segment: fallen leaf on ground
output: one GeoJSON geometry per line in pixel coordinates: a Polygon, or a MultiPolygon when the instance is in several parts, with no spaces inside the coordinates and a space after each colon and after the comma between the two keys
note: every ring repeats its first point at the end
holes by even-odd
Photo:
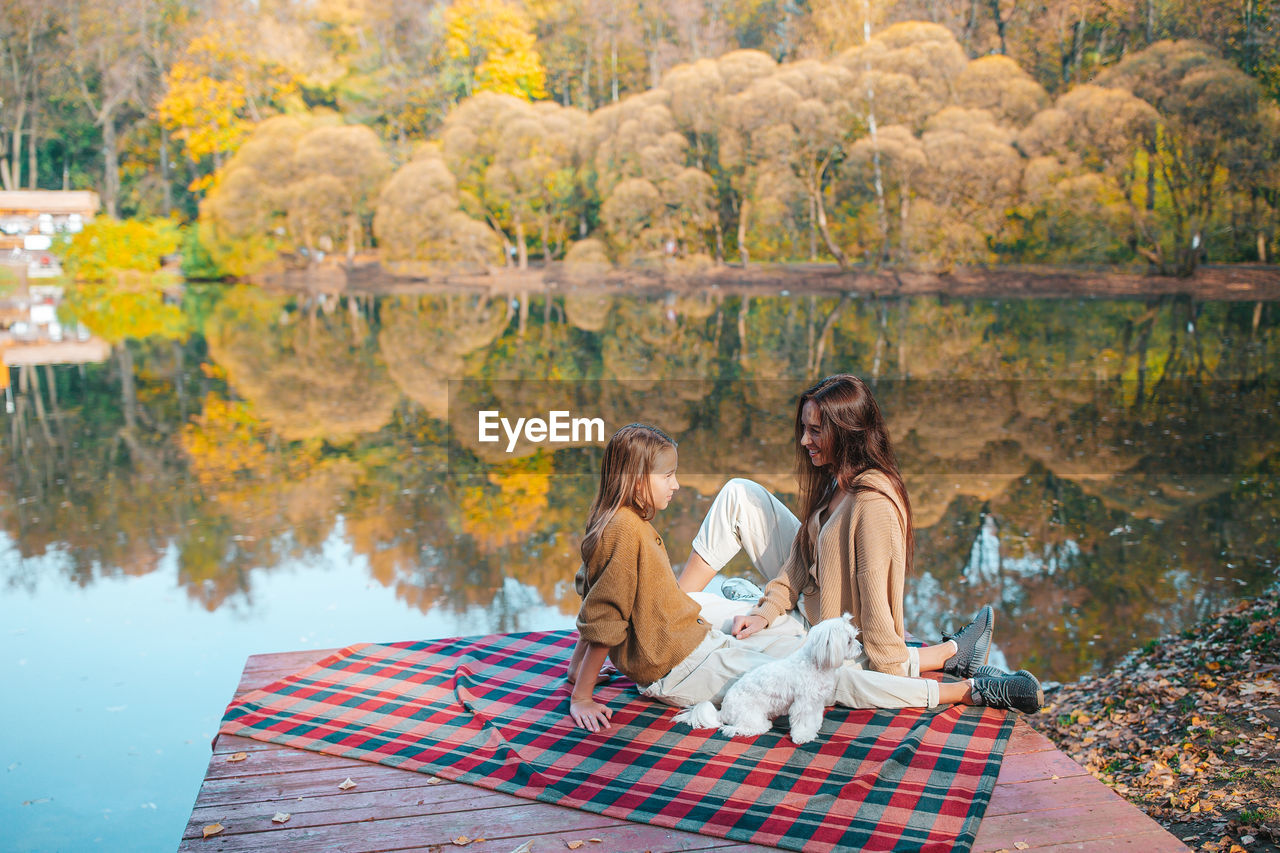
{"type": "Polygon", "coordinates": [[[464,835],[453,839],[452,843],[457,846],[465,846],[471,844],[475,840],[464,835]]]}
{"type": "Polygon", "coordinates": [[[244,761],[248,758],[248,754],[245,752],[237,752],[226,759],[228,763],[244,761]]]}
{"type": "Polygon", "coordinates": [[[356,787],[357,783],[355,783],[348,777],[341,783],[337,786],[344,791],[356,787]]]}
{"type": "Polygon", "coordinates": [[[202,832],[203,838],[208,838],[223,832],[224,826],[219,823],[216,823],[204,826],[202,832]]]}
{"type": "Polygon", "coordinates": [[[276,823],[282,823],[286,822],[291,818],[291,814],[286,813],[278,812],[273,816],[272,821],[276,823]]]}
{"type": "Polygon", "coordinates": [[[427,780],[427,784],[432,785],[437,785],[444,781],[437,777],[431,777],[427,780]]]}
{"type": "Polygon", "coordinates": [[[1030,848],[1030,846],[1027,842],[1019,841],[1014,843],[1014,847],[1019,850],[1026,850],[1030,848]]]}
{"type": "Polygon", "coordinates": [[[1240,686],[1239,691],[1241,695],[1250,695],[1258,693],[1269,694],[1280,694],[1280,684],[1272,680],[1263,680],[1253,683],[1247,683],[1240,686]]]}
{"type": "Polygon", "coordinates": [[[532,840],[525,842],[511,852],[512,853],[532,853],[532,840]]]}

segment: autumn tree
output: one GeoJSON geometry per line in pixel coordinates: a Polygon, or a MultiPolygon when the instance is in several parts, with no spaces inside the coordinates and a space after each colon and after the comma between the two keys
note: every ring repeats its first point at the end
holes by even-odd
{"type": "Polygon", "coordinates": [[[344,232],[348,262],[353,260],[356,251],[368,244],[365,238],[371,225],[376,201],[392,166],[379,138],[364,125],[322,125],[311,130],[299,138],[293,160],[295,179],[290,216],[299,225],[294,231],[303,237],[302,244],[314,252],[317,245],[314,236],[335,225],[344,232]]]}
{"type": "Polygon", "coordinates": [[[1164,41],[1131,56],[1099,78],[1099,85],[1125,88],[1154,107],[1160,115],[1156,138],[1148,153],[1148,204],[1162,224],[1160,239],[1142,252],[1163,272],[1189,275],[1195,270],[1212,234],[1213,218],[1228,193],[1246,191],[1271,177],[1272,150],[1269,143],[1280,130],[1280,110],[1265,96],[1257,81],[1230,65],[1203,44],[1186,41],[1164,41]],[[1157,181],[1163,196],[1155,195],[1157,181]]]}
{"type": "Polygon", "coordinates": [[[204,172],[189,189],[200,191],[212,182],[214,173],[258,124],[281,107],[296,90],[296,82],[286,68],[251,54],[248,48],[248,27],[239,28],[243,39],[228,40],[221,21],[216,27],[210,22],[188,42],[181,55],[164,74],[164,94],[155,109],[160,122],[183,146],[190,160],[204,172]]]}
{"type": "Polygon", "coordinates": [[[996,123],[987,111],[950,107],[931,117],[920,139],[929,164],[927,177],[920,184],[922,199],[914,208],[921,224],[916,232],[923,244],[917,244],[916,253],[932,257],[936,263],[944,264],[989,261],[992,257],[993,244],[998,241],[1006,225],[1005,212],[1016,198],[1023,166],[1022,157],[1013,146],[1013,132],[996,123]]]}
{"type": "Polygon", "coordinates": [[[317,38],[343,71],[330,87],[338,109],[350,123],[367,124],[394,150],[407,150],[413,142],[436,130],[453,100],[445,82],[445,33],[437,16],[424,14],[413,4],[379,2],[375,0],[321,0],[312,7],[317,38]]]}
{"type": "Polygon", "coordinates": [[[148,23],[158,12],[155,0],[132,0],[121,6],[103,6],[79,0],[64,0],[59,8],[65,71],[80,102],[102,134],[103,182],[100,193],[107,215],[116,216],[120,190],[120,135],[122,126],[140,104],[141,87],[147,67],[143,36],[148,23]]]}
{"type": "Polygon", "coordinates": [[[756,79],[740,93],[734,104],[735,120],[741,132],[751,135],[761,157],[789,171],[803,190],[811,214],[809,220],[827,249],[843,268],[849,264],[848,256],[833,234],[828,216],[830,184],[835,180],[848,146],[860,135],[862,125],[855,112],[851,74],[839,64],[805,60],[779,67],[776,73],[756,79]]]}
{"type": "Polygon", "coordinates": [[[1040,110],[1048,106],[1049,99],[1044,89],[1014,61],[1005,56],[991,55],[969,61],[955,79],[955,99],[958,106],[987,110],[999,123],[1015,128],[1025,127],[1040,110]]]}
{"type": "Polygon", "coordinates": [[[1053,106],[1040,112],[1018,136],[1018,146],[1031,158],[1024,174],[1024,220],[1030,229],[1031,252],[1050,260],[1118,260],[1130,244],[1145,252],[1158,243],[1155,221],[1143,202],[1140,163],[1155,140],[1158,115],[1153,107],[1123,89],[1083,85],[1061,96],[1053,106]]]}
{"type": "Polygon", "coordinates": [[[757,51],[733,51],[715,60],[707,59],[673,68],[663,77],[662,88],[670,94],[670,111],[677,129],[688,138],[693,165],[711,175],[717,191],[716,219],[714,224],[716,260],[723,262],[725,253],[725,234],[735,231],[739,255],[744,265],[748,262],[747,233],[749,227],[751,199],[763,157],[749,128],[741,125],[743,114],[736,108],[736,99],[754,80],[775,73],[777,65],[768,55],[757,51]]]}
{"type": "Polygon", "coordinates": [[[942,26],[917,22],[897,23],[870,38],[869,22],[865,23],[863,44],[842,52],[838,60],[853,78],[852,93],[855,108],[867,133],[867,143],[862,145],[862,152],[868,155],[865,175],[874,201],[876,239],[867,240],[869,257],[876,262],[889,260],[892,227],[886,190],[879,129],[881,125],[902,125],[918,132],[926,118],[955,100],[955,81],[965,66],[964,55],[953,36],[942,26]]]}
{"type": "Polygon", "coordinates": [[[321,247],[345,241],[348,260],[364,245],[382,185],[390,171],[390,161],[377,137],[366,126],[340,125],[325,116],[277,116],[260,124],[218,175],[201,208],[201,237],[216,262],[234,275],[246,274],[270,262],[282,251],[306,249],[312,258],[321,247]]]}
{"type": "Polygon", "coordinates": [[[581,215],[580,156],[581,129],[586,117],[580,111],[550,103],[531,105],[512,96],[483,92],[462,102],[447,118],[441,136],[443,158],[457,181],[464,209],[487,222],[522,269],[528,266],[528,238],[531,231],[540,234],[544,258],[550,251],[553,234],[562,245],[581,215]]]}
{"type": "Polygon", "coordinates": [[[50,5],[32,0],[17,0],[5,4],[0,14],[0,124],[10,132],[0,140],[0,184],[6,191],[22,188],[23,154],[27,154],[26,173],[28,188],[35,189],[38,176],[38,137],[42,103],[52,83],[48,78],[53,70],[56,51],[55,15],[50,5]],[[27,143],[24,150],[24,135],[27,143]]]}
{"type": "Polygon", "coordinates": [[[490,228],[463,212],[460,205],[457,182],[445,164],[437,148],[429,147],[394,173],[384,186],[377,207],[373,227],[384,265],[420,261],[443,265],[461,264],[467,267],[482,269],[501,260],[501,245],[490,228]]]}
{"type": "Polygon", "coordinates": [[[536,38],[532,31],[532,22],[522,6],[507,0],[453,0],[445,11],[446,50],[449,57],[460,65],[466,95],[486,91],[512,95],[528,100],[545,97],[545,69],[536,47],[536,38]]]}
{"type": "Polygon", "coordinates": [[[295,247],[288,234],[291,185],[294,179],[293,156],[299,140],[307,131],[307,122],[295,116],[279,116],[264,121],[215,177],[215,181],[200,207],[200,232],[202,241],[218,265],[233,275],[245,275],[274,260],[280,252],[295,247]]]}
{"type": "Polygon", "coordinates": [[[708,173],[688,163],[689,142],[677,129],[669,107],[669,94],[660,88],[596,110],[587,126],[587,136],[594,153],[596,188],[601,200],[600,216],[606,237],[617,258],[626,262],[659,258],[676,250],[693,256],[706,254],[707,236],[714,224],[714,185],[708,173]]]}

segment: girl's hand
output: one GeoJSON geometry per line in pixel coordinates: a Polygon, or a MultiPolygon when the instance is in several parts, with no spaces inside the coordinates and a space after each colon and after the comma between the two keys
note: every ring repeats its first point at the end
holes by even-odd
{"type": "Polygon", "coordinates": [[[570,715],[577,727],[581,727],[593,733],[610,727],[609,719],[613,713],[607,705],[597,702],[592,698],[580,699],[570,698],[570,715]]]}
{"type": "Polygon", "coordinates": [[[732,634],[735,638],[744,639],[766,628],[768,623],[763,617],[757,614],[735,616],[732,623],[732,634]]]}

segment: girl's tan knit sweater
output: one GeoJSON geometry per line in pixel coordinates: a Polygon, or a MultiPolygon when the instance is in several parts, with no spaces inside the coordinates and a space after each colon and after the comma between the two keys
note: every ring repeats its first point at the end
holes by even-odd
{"type": "Polygon", "coordinates": [[[907,675],[907,653],[903,612],[904,581],[906,572],[905,515],[889,478],[876,469],[862,473],[855,482],[879,491],[858,491],[843,501],[819,529],[817,515],[809,519],[811,542],[816,531],[816,562],[805,566],[793,541],[792,550],[778,577],[767,585],[760,603],[752,610],[772,623],[778,616],[795,608],[800,594],[805,595],[804,612],[811,624],[850,612],[873,670],[896,675],[907,675]]]}
{"type": "Polygon", "coordinates": [[[627,506],[619,509],[604,529],[589,564],[581,566],[575,578],[575,588],[583,598],[576,624],[582,640],[609,648],[609,656],[618,670],[643,687],[661,678],[692,653],[712,628],[700,615],[699,605],[679,588],[661,537],[653,527],[627,506]]]}

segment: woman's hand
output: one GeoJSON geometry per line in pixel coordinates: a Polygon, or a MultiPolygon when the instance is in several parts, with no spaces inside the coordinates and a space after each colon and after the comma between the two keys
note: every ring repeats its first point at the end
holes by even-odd
{"type": "Polygon", "coordinates": [[[732,623],[732,634],[735,638],[744,639],[766,628],[768,624],[764,617],[757,614],[735,616],[732,623]]]}
{"type": "Polygon", "coordinates": [[[570,704],[570,715],[576,726],[594,733],[604,729],[609,729],[612,712],[608,706],[598,702],[591,697],[580,699],[571,697],[570,704]]]}

